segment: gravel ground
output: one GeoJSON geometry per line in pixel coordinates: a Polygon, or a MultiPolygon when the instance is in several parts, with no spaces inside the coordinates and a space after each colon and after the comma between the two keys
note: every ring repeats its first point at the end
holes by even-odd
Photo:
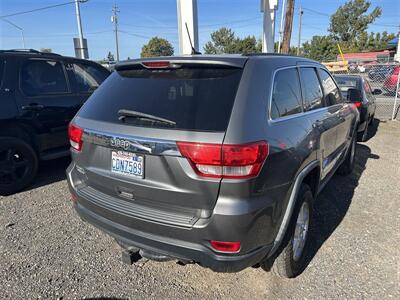
{"type": "Polygon", "coordinates": [[[196,298],[211,299],[234,298],[256,299],[353,298],[384,299],[391,298],[400,299],[399,268],[400,159],[400,122],[381,123],[370,133],[375,135],[369,141],[358,145],[357,163],[354,173],[347,177],[335,176],[318,198],[313,231],[312,253],[308,267],[300,277],[290,280],[283,280],[261,270],[250,268],[235,274],[219,274],[192,264],[181,268],[173,262],[161,263],[142,261],[132,266],[125,265],[120,262],[120,251],[113,239],[80,220],[72,209],[64,173],[68,161],[64,159],[44,164],[35,187],[29,190],[12,196],[0,198],[0,298],[11,299],[56,298],[70,299],[110,297],[127,299],[158,298],[196,298]]]}

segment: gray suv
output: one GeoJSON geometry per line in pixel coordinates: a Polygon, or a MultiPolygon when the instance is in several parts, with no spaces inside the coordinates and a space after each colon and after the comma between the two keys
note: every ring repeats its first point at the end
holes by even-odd
{"type": "Polygon", "coordinates": [[[259,266],[285,277],[294,277],[303,271],[308,247],[313,201],[337,169],[345,175],[352,171],[356,147],[355,135],[359,118],[358,110],[352,103],[345,103],[335,82],[325,67],[317,62],[298,57],[267,54],[263,55],[223,56],[190,56],[132,60],[117,65],[114,72],[94,93],[71,122],[69,132],[73,160],[66,173],[75,209],[83,219],[113,236],[124,249],[123,256],[131,262],[141,257],[162,261],[173,259],[182,264],[195,263],[219,272],[235,272],[251,266],[259,266]]]}

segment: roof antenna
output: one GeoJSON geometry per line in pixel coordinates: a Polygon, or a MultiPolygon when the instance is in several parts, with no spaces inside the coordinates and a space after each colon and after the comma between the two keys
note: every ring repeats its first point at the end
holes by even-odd
{"type": "Polygon", "coordinates": [[[187,22],[185,22],[185,24],[189,40],[191,47],[191,55],[197,55],[202,53],[197,51],[196,50],[193,46],[190,34],[188,29],[187,22]]]}

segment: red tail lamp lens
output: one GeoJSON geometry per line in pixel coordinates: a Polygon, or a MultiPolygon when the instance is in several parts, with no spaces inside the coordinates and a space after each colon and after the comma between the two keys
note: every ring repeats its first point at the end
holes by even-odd
{"type": "Polygon", "coordinates": [[[362,106],[362,102],[361,101],[358,101],[354,102],[354,103],[357,108],[360,108],[362,106]]]}
{"type": "Polygon", "coordinates": [[[71,124],[70,124],[68,129],[68,133],[70,142],[72,148],[78,151],[81,151],[82,147],[82,139],[83,129],[75,125],[71,124]]]}
{"type": "Polygon", "coordinates": [[[197,174],[205,177],[226,178],[250,178],[258,175],[268,155],[268,144],[264,141],[261,141],[252,143],[239,145],[198,143],[186,142],[177,142],[178,147],[182,155],[190,161],[197,174]]]}
{"type": "Polygon", "coordinates": [[[241,243],[239,242],[225,242],[221,241],[211,240],[210,243],[213,249],[218,251],[221,252],[228,252],[232,253],[237,252],[239,251],[241,247],[241,243]]]}

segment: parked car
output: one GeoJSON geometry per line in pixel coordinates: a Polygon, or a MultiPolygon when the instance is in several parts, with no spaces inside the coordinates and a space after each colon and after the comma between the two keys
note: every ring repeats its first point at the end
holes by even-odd
{"type": "Polygon", "coordinates": [[[360,120],[358,128],[358,141],[366,141],[368,134],[368,129],[369,125],[373,122],[375,114],[376,108],[376,102],[375,95],[379,95],[383,92],[379,89],[372,89],[368,81],[362,77],[358,75],[334,75],[335,78],[345,99],[355,104],[359,111],[360,115],[360,120]]]}
{"type": "Polygon", "coordinates": [[[303,269],[309,245],[309,230],[312,219],[313,203],[319,193],[337,170],[342,174],[349,174],[353,169],[356,152],[356,131],[360,116],[355,105],[343,101],[340,91],[327,69],[317,62],[297,57],[269,54],[265,55],[211,56],[202,55],[133,60],[118,64],[115,70],[83,107],[70,124],[69,133],[73,160],[67,170],[68,182],[75,208],[82,218],[113,236],[124,249],[123,253],[129,262],[141,257],[160,261],[174,259],[182,264],[197,263],[214,271],[233,272],[259,264],[266,270],[272,269],[281,276],[296,277],[303,269]]]}
{"type": "Polygon", "coordinates": [[[17,192],[29,185],[35,177],[39,161],[69,155],[68,124],[84,102],[109,74],[107,70],[99,65],[90,61],[67,57],[51,53],[44,53],[33,50],[0,50],[0,195],[5,195],[17,192]]]}
{"type": "Polygon", "coordinates": [[[368,73],[368,77],[373,81],[377,81],[382,82],[386,80],[388,76],[392,73],[395,66],[393,65],[376,65],[375,67],[374,65],[368,73]]]}
{"type": "Polygon", "coordinates": [[[399,74],[400,70],[400,66],[396,66],[392,71],[385,81],[383,86],[383,90],[389,94],[391,96],[395,96],[396,92],[396,89],[399,93],[399,97],[400,96],[400,92],[397,88],[399,74]]]}

